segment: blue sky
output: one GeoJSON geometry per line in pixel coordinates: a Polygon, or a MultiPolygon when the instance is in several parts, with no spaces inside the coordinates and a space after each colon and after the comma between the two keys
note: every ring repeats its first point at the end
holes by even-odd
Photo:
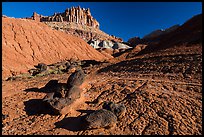
{"type": "Polygon", "coordinates": [[[56,12],[64,12],[66,8],[69,8],[73,6],[79,6],[85,8],[90,8],[91,13],[94,18],[100,23],[100,29],[105,32],[111,35],[116,35],[114,36],[121,37],[125,42],[130,38],[137,36],[142,37],[147,34],[154,30],[159,29],[164,29],[177,24],[181,25],[186,21],[195,15],[202,13],[202,2],[2,2],[2,14],[11,17],[19,18],[26,17],[30,17],[34,11],[45,16],[53,15],[55,11],[56,12]]]}

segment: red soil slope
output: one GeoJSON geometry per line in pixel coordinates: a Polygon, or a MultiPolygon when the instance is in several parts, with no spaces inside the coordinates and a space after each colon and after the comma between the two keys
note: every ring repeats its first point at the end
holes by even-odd
{"type": "Polygon", "coordinates": [[[63,60],[73,58],[82,59],[102,60],[110,58],[103,55],[90,46],[84,41],[81,39],[59,31],[53,30],[45,24],[31,20],[22,19],[6,18],[2,18],[2,62],[3,60],[2,71],[3,79],[9,76],[19,74],[17,73],[25,72],[32,67],[38,63],[41,62],[49,64],[63,60]]]}

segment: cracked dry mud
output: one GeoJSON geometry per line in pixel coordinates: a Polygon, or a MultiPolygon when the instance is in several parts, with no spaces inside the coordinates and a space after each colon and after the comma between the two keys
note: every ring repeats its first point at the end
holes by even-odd
{"type": "Polygon", "coordinates": [[[49,81],[55,79],[62,83],[66,83],[67,79],[70,74],[52,74],[48,76],[33,78],[35,79],[24,79],[12,81],[3,81],[2,85],[3,89],[2,98],[2,114],[4,114],[2,133],[4,135],[26,134],[51,135],[64,135],[68,134],[72,135],[113,135],[117,134],[140,135],[158,134],[163,135],[202,135],[202,46],[196,44],[195,46],[183,47],[179,50],[174,48],[140,56],[130,60],[123,61],[118,63],[106,65],[97,65],[85,68],[90,72],[98,69],[100,70],[87,79],[82,87],[83,91],[83,96],[78,103],[73,104],[72,111],[69,112],[64,119],[60,119],[58,115],[54,115],[41,101],[47,92],[40,92],[40,88],[44,87],[49,81]],[[124,104],[126,108],[126,112],[117,122],[115,127],[110,129],[101,128],[88,130],[81,128],[81,117],[93,110],[97,110],[101,109],[104,101],[112,101],[124,104]],[[25,89],[33,89],[30,91],[25,91],[25,89]]]}

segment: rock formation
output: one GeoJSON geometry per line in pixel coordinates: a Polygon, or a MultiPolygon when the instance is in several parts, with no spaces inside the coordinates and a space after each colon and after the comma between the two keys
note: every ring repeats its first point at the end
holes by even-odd
{"type": "Polygon", "coordinates": [[[74,72],[76,73],[72,73],[68,79],[67,82],[67,87],[69,88],[75,85],[76,86],[77,86],[81,85],[84,81],[85,76],[84,72],[80,69],[79,69],[74,72]]]}
{"type": "Polygon", "coordinates": [[[87,128],[90,129],[105,128],[110,128],[115,126],[117,121],[117,119],[116,115],[112,112],[108,110],[104,109],[99,109],[101,110],[96,110],[96,111],[90,114],[85,118],[85,122],[87,123],[87,128]]]}
{"type": "Polygon", "coordinates": [[[43,22],[49,26],[53,28],[58,30],[65,31],[66,33],[74,35],[83,39],[86,41],[91,40],[89,39],[94,38],[104,40],[109,40],[122,41],[122,39],[120,38],[118,38],[112,35],[109,35],[99,29],[100,23],[92,16],[89,8],[86,9],[79,6],[78,7],[74,7],[68,8],[62,13],[55,13],[51,16],[46,16],[40,15],[35,12],[33,13],[32,17],[25,19],[30,19],[35,20],[41,22],[43,22]]]}
{"type": "MultiPolygon", "coordinates": [[[[87,42],[87,43],[96,49],[101,52],[101,49],[107,49],[107,51],[119,50],[118,51],[118,53],[121,49],[122,50],[130,49],[133,48],[121,42],[117,42],[108,40],[104,40],[100,41],[101,40],[94,40],[92,39],[87,42]]],[[[111,54],[111,55],[115,53],[111,52],[107,52],[111,54]]]]}
{"type": "Polygon", "coordinates": [[[43,101],[44,101],[50,105],[50,106],[56,114],[64,114],[68,113],[69,105],[70,105],[74,102],[81,97],[82,89],[81,91],[80,87],[83,82],[85,78],[85,74],[84,74],[83,70],[79,69],[81,70],[76,70],[75,72],[70,75],[67,81],[67,83],[58,83],[56,86],[58,87],[57,90],[52,93],[48,93],[44,98],[43,101]],[[68,111],[63,111],[66,110],[68,111]]]}
{"type": "Polygon", "coordinates": [[[44,22],[70,22],[82,25],[91,26],[89,27],[99,28],[99,24],[98,21],[91,16],[90,9],[80,8],[80,6],[76,7],[67,8],[64,13],[54,13],[54,15],[50,16],[44,16],[40,15],[35,12],[34,12],[32,17],[30,17],[34,20],[44,22]]]}

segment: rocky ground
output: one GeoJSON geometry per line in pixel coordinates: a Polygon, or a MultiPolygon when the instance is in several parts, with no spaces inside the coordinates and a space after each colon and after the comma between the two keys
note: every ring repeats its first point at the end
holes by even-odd
{"type": "Polygon", "coordinates": [[[16,80],[2,81],[2,134],[5,135],[67,135],[142,135],[156,134],[163,135],[202,135],[202,43],[201,45],[181,46],[138,56],[120,62],[112,63],[104,63],[87,66],[82,68],[86,73],[87,77],[81,87],[82,91],[82,95],[70,108],[65,116],[59,115],[55,115],[46,105],[42,100],[51,89],[41,90],[50,80],[57,80],[62,83],[66,83],[71,72],[67,72],[62,74],[52,74],[40,77],[17,79],[16,80]],[[126,108],[125,114],[118,118],[115,126],[111,128],[87,129],[83,128],[82,119],[83,116],[95,110],[101,109],[104,101],[111,101],[124,104],[126,108]]]}

